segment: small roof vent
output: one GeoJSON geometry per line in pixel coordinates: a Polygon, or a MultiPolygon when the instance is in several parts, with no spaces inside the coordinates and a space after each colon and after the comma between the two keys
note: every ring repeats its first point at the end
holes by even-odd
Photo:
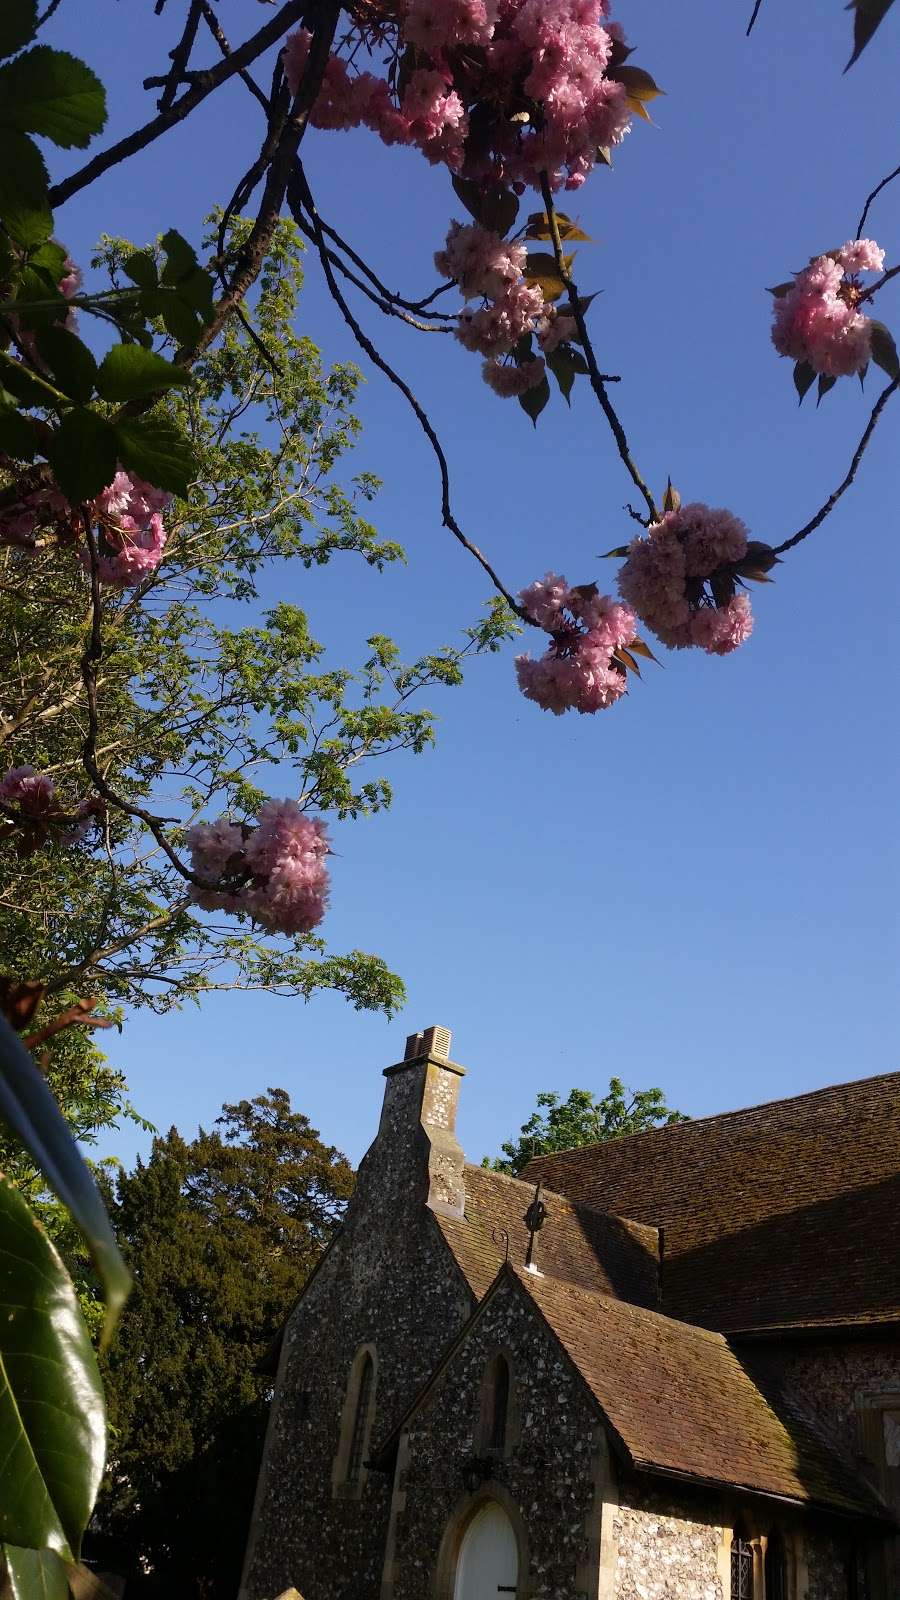
{"type": "Polygon", "coordinates": [[[422,1055],[439,1055],[449,1058],[453,1034],[449,1028],[435,1025],[407,1037],[404,1055],[404,1060],[410,1060],[422,1055]]]}

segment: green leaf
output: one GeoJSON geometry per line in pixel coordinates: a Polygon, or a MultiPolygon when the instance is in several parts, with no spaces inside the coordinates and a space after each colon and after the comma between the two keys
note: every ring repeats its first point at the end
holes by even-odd
{"type": "Polygon", "coordinates": [[[601,559],[620,558],[627,556],[629,551],[629,545],[624,545],[614,548],[602,554],[601,559]]]}
{"type": "Polygon", "coordinates": [[[483,185],[470,179],[453,177],[451,181],[454,191],[472,216],[483,226],[504,236],[515,223],[518,215],[519,203],[517,196],[500,183],[483,185]]]}
{"type": "Polygon", "coordinates": [[[824,374],[820,374],[818,380],[817,407],[821,402],[822,398],[834,387],[837,381],[835,377],[824,374]]]}
{"type": "Polygon", "coordinates": [[[167,257],[162,273],[161,280],[164,285],[175,286],[197,269],[197,260],[194,248],[174,229],[168,231],[162,238],[161,243],[167,257]]]}
{"type": "Polygon", "coordinates": [[[39,45],[0,68],[0,126],[43,135],[62,148],[84,148],[107,121],[105,91],[99,79],[86,64],[68,53],[39,45]]]}
{"type": "Polygon", "coordinates": [[[534,386],[518,397],[520,406],[532,420],[535,426],[538,417],[550,399],[550,392],[549,383],[545,375],[540,383],[534,386]]]}
{"type": "Polygon", "coordinates": [[[844,71],[854,64],[884,19],[894,0],[851,0],[851,6],[854,11],[854,43],[853,52],[844,71]]]}
{"type": "Polygon", "coordinates": [[[202,330],[202,323],[193,309],[180,297],[180,292],[170,291],[160,291],[160,313],[167,332],[183,346],[193,346],[202,330]]]}
{"type": "MultiPolygon", "coordinates": [[[[528,255],[523,275],[528,283],[535,284],[541,288],[545,301],[551,302],[557,300],[565,291],[565,286],[556,263],[555,256],[545,252],[535,252],[528,255]]],[[[570,270],[574,255],[563,256],[566,271],[570,270]]]]}
{"type": "Polygon", "coordinates": [[[872,360],[892,378],[900,377],[900,361],[894,339],[889,329],[881,321],[871,319],[871,350],[872,360]]]}
{"type": "Polygon", "coordinates": [[[116,437],[111,424],[96,412],[78,407],[66,412],[47,447],[47,456],[61,492],[75,505],[94,497],[111,482],[117,469],[116,437]]]}
{"type": "MultiPolygon", "coordinates": [[[[104,1288],[107,1307],[105,1338],[110,1334],[130,1288],[130,1276],[120,1254],[98,1190],[42,1073],[5,1018],[0,1014],[0,1115],[35,1161],[53,1192],[65,1205],[88,1244],[104,1288]]],[[[3,1525],[0,1520],[0,1537],[23,1543],[3,1525]]],[[[0,1519],[4,1509],[0,1500],[0,1519]]]]}
{"type": "Polygon", "coordinates": [[[212,319],[215,286],[212,276],[202,268],[198,267],[177,285],[179,298],[198,311],[205,322],[212,319]]]}
{"type": "MultiPolygon", "coordinates": [[[[524,238],[538,240],[549,240],[553,237],[547,212],[536,212],[528,216],[524,238]]],[[[590,236],[562,212],[556,212],[555,217],[560,239],[564,241],[579,241],[592,242],[590,236]]]]}
{"type": "Polygon", "coordinates": [[[35,34],[37,22],[37,0],[4,0],[0,12],[0,58],[12,55],[25,46],[35,34]]]}
{"type": "Polygon", "coordinates": [[[806,394],[815,381],[816,373],[808,363],[802,362],[796,362],[793,373],[793,380],[801,403],[806,394]]]}
{"type": "Polygon", "coordinates": [[[58,288],[58,282],[46,268],[27,265],[21,273],[15,297],[17,314],[23,326],[30,329],[64,322],[69,313],[69,303],[58,288]]]}
{"type": "Polygon", "coordinates": [[[0,131],[0,216],[10,236],[27,249],[39,245],[52,233],[53,217],[47,196],[48,174],[42,154],[34,143],[26,134],[9,129],[0,131]]]}
{"type": "Polygon", "coordinates": [[[34,268],[47,273],[50,280],[56,287],[66,274],[68,257],[66,249],[55,240],[49,239],[29,254],[29,264],[34,268]]]}
{"type": "Polygon", "coordinates": [[[0,452],[17,460],[33,461],[37,450],[37,443],[34,430],[27,419],[15,408],[3,405],[0,409],[0,452]]]}
{"type": "Polygon", "coordinates": [[[567,345],[561,344],[547,356],[546,363],[556,379],[564,399],[569,403],[569,398],[576,373],[574,354],[567,345]]]}
{"type": "Polygon", "coordinates": [[[651,101],[664,94],[649,73],[639,67],[623,64],[609,70],[609,77],[622,84],[626,89],[629,101],[638,104],[651,101]]]}
{"type": "Polygon", "coordinates": [[[195,456],[189,440],[165,418],[124,418],[114,426],[121,463],[155,486],[184,497],[196,471],[195,456]]]}
{"type": "MultiPolygon", "coordinates": [[[[4,1242],[0,1260],[0,1459],[3,1463],[3,1495],[0,1504],[0,1539],[5,1544],[55,1551],[66,1558],[76,1554],[94,1503],[104,1465],[105,1417],[102,1385],[90,1339],[71,1280],[54,1247],[23,1198],[5,1176],[0,1176],[0,1233],[4,1242]]],[[[38,1070],[5,1020],[3,1025],[38,1078],[69,1148],[66,1156],[77,1163],[93,1189],[93,1182],[75,1147],[74,1141],[38,1070]]],[[[40,1119],[41,1134],[49,1134],[49,1120],[40,1119]]],[[[110,1230],[96,1190],[96,1204],[110,1230]]]]}
{"type": "Polygon", "coordinates": [[[117,344],[109,350],[101,363],[98,376],[98,391],[104,399],[116,402],[143,399],[175,386],[183,386],[191,382],[190,375],[156,353],[133,344],[117,344]]]}
{"type": "Polygon", "coordinates": [[[158,276],[156,263],[149,251],[135,251],[123,263],[122,270],[137,286],[143,289],[155,289],[158,284],[158,276]]]}
{"type": "Polygon", "coordinates": [[[45,363],[56,386],[71,399],[84,402],[91,398],[96,384],[98,368],[93,354],[77,335],[58,324],[40,329],[35,337],[38,350],[45,363]]]}
{"type": "Polygon", "coordinates": [[[53,1550],[38,1550],[5,1544],[1,1549],[6,1563],[7,1584],[4,1594],[10,1600],[69,1600],[70,1594],[67,1563],[53,1550]]]}

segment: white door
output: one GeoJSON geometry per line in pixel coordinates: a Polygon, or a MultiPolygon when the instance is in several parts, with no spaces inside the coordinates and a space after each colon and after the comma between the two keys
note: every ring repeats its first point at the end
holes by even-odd
{"type": "Polygon", "coordinates": [[[516,1596],[518,1583],[518,1548],[511,1522],[502,1507],[497,1502],[489,1502],[473,1519],[466,1530],[459,1553],[453,1600],[500,1600],[503,1595],[516,1596]]]}

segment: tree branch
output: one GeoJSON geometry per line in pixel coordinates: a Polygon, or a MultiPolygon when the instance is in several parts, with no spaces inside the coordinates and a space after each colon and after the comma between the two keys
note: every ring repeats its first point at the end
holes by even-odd
{"type": "Polygon", "coordinates": [[[819,527],[854,480],[858,469],[884,407],[900,386],[900,376],[890,382],[881,393],[872,410],[869,420],[856,449],[845,477],[810,521],[793,536],[774,549],[774,555],[781,555],[793,548],[819,527]]]}
{"type": "Polygon", "coordinates": [[[856,229],[856,238],[862,237],[869,210],[874,201],[885,187],[900,175],[900,166],[898,166],[877,184],[866,200],[865,204],[856,229]]]}
{"type": "Polygon", "coordinates": [[[550,230],[558,273],[568,293],[570,309],[576,323],[588,366],[591,385],[612,431],[621,460],[645,502],[653,522],[659,521],[660,515],[651,492],[634,462],[623,426],[608,396],[587,328],[586,321],[576,285],[567,267],[560,237],[553,198],[547,175],[545,171],[541,175],[541,189],[550,230]]]}
{"type": "Polygon", "coordinates": [[[357,322],[338,286],[312,194],[301,163],[297,159],[288,188],[288,203],[298,225],[304,210],[312,226],[316,245],[329,290],[357,342],[371,360],[406,398],[430,444],[437,460],[440,474],[442,519],[444,525],[481,566],[494,586],[520,619],[534,625],[527,611],[512,595],[482,552],[467,538],[456,520],[451,507],[449,469],[444,450],[429,418],[409,386],[385,360],[357,322]]]}

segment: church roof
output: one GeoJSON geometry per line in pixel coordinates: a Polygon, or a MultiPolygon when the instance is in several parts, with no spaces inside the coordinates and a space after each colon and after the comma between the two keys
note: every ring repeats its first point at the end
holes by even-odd
{"type": "Polygon", "coordinates": [[[900,1072],[534,1159],[524,1174],[533,1184],[538,1178],[576,1204],[627,1217],[663,1230],[662,1304],[672,1316],[733,1332],[759,1333],[779,1329],[875,1325],[900,1320],[900,1230],[895,1226],[900,1203],[900,1072]]]}
{"type": "MultiPolygon", "coordinates": [[[[543,1273],[651,1307],[659,1304],[658,1270],[659,1266],[658,1232],[655,1228],[608,1215],[544,1190],[543,1197],[548,1215],[536,1247],[543,1273]]],[[[484,1168],[467,1165],[465,1170],[466,1200],[465,1218],[457,1218],[435,1213],[436,1221],[474,1297],[480,1300],[492,1283],[507,1253],[515,1260],[524,1260],[528,1235],[524,1214],[534,1195],[534,1185],[484,1168]]]]}

